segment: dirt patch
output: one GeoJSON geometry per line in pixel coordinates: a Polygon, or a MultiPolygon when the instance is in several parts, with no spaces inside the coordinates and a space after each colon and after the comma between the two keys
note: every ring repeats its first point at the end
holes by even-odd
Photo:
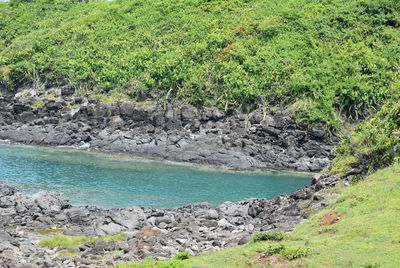
{"type": "Polygon", "coordinates": [[[154,229],[144,229],[142,232],[143,235],[146,236],[155,236],[160,234],[161,232],[160,230],[154,229]]]}
{"type": "Polygon", "coordinates": [[[337,216],[336,209],[333,210],[327,214],[321,217],[320,226],[327,226],[332,225],[340,221],[343,217],[344,216],[337,216]]]}
{"type": "Polygon", "coordinates": [[[40,230],[35,230],[32,232],[38,233],[43,235],[50,234],[62,233],[63,232],[67,230],[65,229],[44,229],[40,230]]]}
{"type": "Polygon", "coordinates": [[[262,267],[267,266],[272,266],[276,267],[281,265],[282,263],[287,262],[287,261],[280,259],[279,258],[275,256],[271,256],[265,257],[263,252],[262,254],[256,255],[256,259],[255,261],[250,267],[254,265],[261,265],[262,267]]]}
{"type": "Polygon", "coordinates": [[[254,265],[259,265],[263,267],[270,267],[268,266],[277,267],[283,267],[281,266],[290,267],[302,267],[302,261],[300,260],[289,260],[280,258],[274,255],[265,257],[263,253],[260,254],[255,256],[256,260],[254,261],[250,267],[254,265]]]}
{"type": "Polygon", "coordinates": [[[148,243],[144,242],[140,242],[137,246],[139,248],[143,248],[148,247],[148,243]]]}

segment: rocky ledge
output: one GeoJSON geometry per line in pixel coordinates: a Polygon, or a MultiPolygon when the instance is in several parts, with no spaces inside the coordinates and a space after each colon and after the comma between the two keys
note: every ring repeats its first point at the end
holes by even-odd
{"type": "Polygon", "coordinates": [[[292,231],[296,225],[324,207],[335,198],[335,194],[322,190],[338,184],[338,176],[316,175],[309,186],[297,190],[291,194],[282,194],[270,200],[264,199],[247,199],[237,202],[226,202],[215,208],[207,203],[192,204],[178,208],[144,208],[139,206],[117,209],[105,209],[94,206],[72,206],[63,194],[42,191],[32,195],[24,195],[14,187],[0,182],[0,267],[108,267],[124,261],[141,261],[150,256],[159,260],[167,260],[180,251],[189,251],[191,256],[249,242],[251,234],[261,231],[292,231]],[[101,236],[125,233],[128,240],[115,242],[98,241],[68,248],[63,247],[49,248],[37,246],[37,242],[41,239],[53,236],[52,230],[69,235],[101,236]]]}
{"type": "Polygon", "coordinates": [[[174,103],[163,106],[151,101],[136,102],[128,101],[119,101],[111,104],[101,103],[91,97],[71,96],[50,99],[35,96],[21,97],[8,98],[0,97],[0,140],[16,143],[49,146],[71,146],[85,149],[121,153],[127,153],[139,156],[183,162],[214,165],[224,168],[242,170],[259,168],[264,169],[308,171],[320,171],[332,159],[335,142],[326,137],[323,130],[316,128],[310,129],[297,123],[283,111],[270,111],[260,108],[248,114],[225,115],[223,111],[216,109],[199,109],[188,104],[174,103]]]}

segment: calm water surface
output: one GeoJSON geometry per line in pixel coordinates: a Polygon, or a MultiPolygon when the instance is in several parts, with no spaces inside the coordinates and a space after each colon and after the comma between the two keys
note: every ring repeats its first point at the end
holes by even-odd
{"type": "Polygon", "coordinates": [[[124,207],[136,205],[164,207],[176,207],[188,204],[206,201],[216,206],[225,201],[236,201],[251,197],[271,198],[282,193],[288,193],[311,182],[311,175],[286,173],[232,172],[182,165],[175,165],[140,159],[135,159],[124,156],[119,156],[85,152],[74,150],[54,149],[0,145],[0,180],[16,186],[24,193],[33,193],[43,190],[61,192],[67,195],[73,204],[87,204],[96,205],[108,208],[113,207],[124,207]]]}

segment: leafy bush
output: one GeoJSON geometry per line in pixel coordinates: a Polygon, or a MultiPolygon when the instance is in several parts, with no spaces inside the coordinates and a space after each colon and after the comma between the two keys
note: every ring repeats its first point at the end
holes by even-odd
{"type": "Polygon", "coordinates": [[[281,245],[269,245],[266,250],[265,253],[266,256],[269,256],[278,254],[283,250],[285,249],[285,246],[281,245]]]}
{"type": "Polygon", "coordinates": [[[277,255],[281,257],[289,260],[293,260],[299,258],[304,257],[310,254],[311,250],[310,248],[296,248],[286,247],[283,245],[269,245],[265,252],[266,256],[277,255]]]}
{"type": "Polygon", "coordinates": [[[254,234],[252,238],[253,242],[264,241],[268,240],[277,241],[281,241],[286,238],[286,234],[283,232],[259,232],[259,233],[254,234]]]}
{"type": "Polygon", "coordinates": [[[191,258],[191,254],[190,256],[189,252],[185,251],[186,252],[180,252],[174,256],[174,259],[177,260],[185,260],[191,258]]]}
{"type": "Polygon", "coordinates": [[[314,1],[302,0],[294,1],[264,0],[242,1],[166,0],[148,1],[136,0],[90,1],[84,4],[79,1],[49,0],[14,0],[9,3],[0,3],[0,86],[11,91],[24,85],[43,83],[48,87],[69,84],[78,91],[105,94],[116,91],[129,96],[153,96],[167,101],[178,98],[196,105],[206,105],[217,106],[228,111],[239,109],[249,111],[259,104],[271,107],[282,106],[291,108],[301,122],[325,126],[329,129],[337,129],[340,125],[340,117],[363,119],[368,111],[385,102],[398,89],[399,79],[398,64],[400,60],[399,46],[400,2],[393,0],[354,0],[314,1]]]}
{"type": "MultiPolygon", "coordinates": [[[[346,139],[339,144],[337,148],[337,154],[335,158],[328,168],[330,172],[344,175],[353,168],[361,168],[362,173],[370,173],[374,170],[388,166],[400,158],[400,104],[394,99],[383,106],[375,116],[368,120],[359,124],[356,130],[346,139]]],[[[355,179],[361,179],[357,175],[355,179]]]]}

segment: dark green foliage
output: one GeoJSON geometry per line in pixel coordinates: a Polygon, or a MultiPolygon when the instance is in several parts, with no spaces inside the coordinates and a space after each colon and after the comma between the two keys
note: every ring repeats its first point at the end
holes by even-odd
{"type": "Polygon", "coordinates": [[[254,242],[264,241],[268,240],[275,241],[281,241],[286,238],[286,233],[282,232],[260,232],[253,235],[252,240],[254,242]]]}
{"type": "MultiPolygon", "coordinates": [[[[329,171],[343,175],[353,167],[361,167],[364,173],[370,173],[375,170],[391,165],[392,163],[400,160],[400,105],[396,100],[399,98],[394,98],[386,104],[385,104],[375,116],[364,122],[359,124],[356,130],[351,134],[349,138],[344,140],[337,148],[337,155],[329,167],[329,171]]],[[[355,182],[361,179],[361,176],[355,176],[355,182]]]]}
{"type": "Polygon", "coordinates": [[[281,245],[269,245],[266,250],[265,252],[266,256],[269,256],[278,254],[285,249],[285,246],[281,245]]]}
{"type": "Polygon", "coordinates": [[[289,260],[293,260],[299,258],[304,257],[310,254],[311,250],[310,248],[295,248],[287,247],[283,245],[269,245],[265,252],[266,256],[277,255],[281,257],[289,260]]]}
{"type": "Polygon", "coordinates": [[[189,252],[185,251],[186,252],[180,252],[174,256],[174,259],[177,260],[185,260],[191,258],[191,254],[190,256],[189,252]]]}
{"type": "Polygon", "coordinates": [[[70,84],[81,92],[90,91],[103,94],[115,91],[132,96],[138,93],[168,100],[178,98],[197,105],[212,105],[227,110],[241,109],[248,112],[258,104],[289,107],[302,122],[322,125],[335,130],[340,126],[340,116],[357,119],[365,116],[366,112],[389,99],[399,83],[400,41],[400,2],[396,0],[293,0],[289,1],[269,0],[229,1],[183,0],[163,0],[147,1],[139,0],[91,1],[87,3],[65,0],[14,0],[10,3],[0,3],[0,87],[12,90],[24,85],[45,83],[47,87],[70,84]]]}
{"type": "Polygon", "coordinates": [[[350,181],[350,184],[354,185],[355,184],[356,184],[364,179],[364,176],[359,174],[355,175],[353,175],[350,181]]]}

